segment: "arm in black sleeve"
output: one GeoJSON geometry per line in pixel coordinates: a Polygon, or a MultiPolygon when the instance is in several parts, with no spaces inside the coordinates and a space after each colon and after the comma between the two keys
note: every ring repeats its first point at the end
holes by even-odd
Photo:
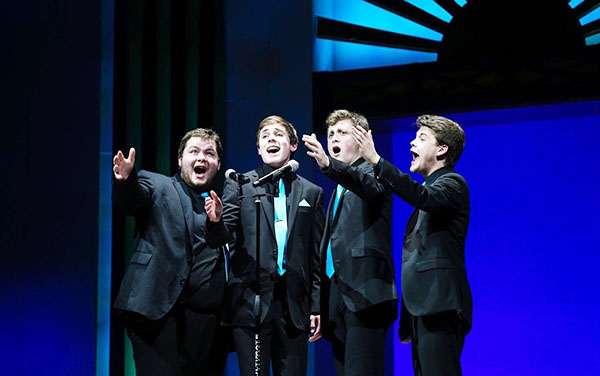
{"type": "Polygon", "coordinates": [[[373,169],[369,164],[365,163],[354,167],[330,157],[330,165],[322,172],[331,179],[357,195],[367,202],[372,203],[376,203],[385,200],[385,189],[383,185],[376,180],[373,169]]]}
{"type": "Polygon", "coordinates": [[[382,158],[376,167],[377,178],[384,186],[409,204],[421,210],[432,212],[443,212],[454,211],[464,204],[468,201],[468,188],[465,180],[459,175],[455,173],[450,173],[440,176],[432,185],[424,186],[411,178],[411,176],[401,171],[392,164],[382,158]]]}
{"type": "Polygon", "coordinates": [[[151,198],[154,187],[153,181],[142,170],[139,175],[134,168],[128,178],[124,181],[113,179],[113,183],[112,200],[115,207],[127,215],[136,215],[150,203],[151,198]]]}
{"type": "Polygon", "coordinates": [[[223,210],[221,218],[227,238],[230,245],[230,249],[234,249],[233,245],[234,245],[236,238],[236,233],[240,220],[240,201],[238,195],[238,184],[227,178],[224,185],[222,203],[223,201],[223,210]]]}
{"type": "Polygon", "coordinates": [[[217,248],[226,244],[231,240],[231,237],[225,226],[224,222],[222,218],[217,222],[212,222],[208,217],[206,221],[207,235],[207,245],[211,248],[217,248]]]}

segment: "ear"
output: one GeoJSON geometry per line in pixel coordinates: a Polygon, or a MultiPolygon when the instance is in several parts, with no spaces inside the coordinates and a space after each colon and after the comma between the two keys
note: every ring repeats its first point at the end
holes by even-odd
{"type": "Polygon", "coordinates": [[[178,160],[178,165],[181,169],[182,163],[182,157],[179,157],[178,160]]]}
{"type": "Polygon", "coordinates": [[[441,157],[442,156],[448,152],[448,146],[446,145],[439,145],[438,148],[436,155],[437,157],[441,157]]]}
{"type": "Polygon", "coordinates": [[[296,144],[291,144],[290,146],[290,150],[292,153],[296,151],[298,147],[298,146],[297,142],[296,144]]]}
{"type": "Polygon", "coordinates": [[[221,161],[219,160],[217,168],[217,171],[219,171],[221,167],[221,161]]]}

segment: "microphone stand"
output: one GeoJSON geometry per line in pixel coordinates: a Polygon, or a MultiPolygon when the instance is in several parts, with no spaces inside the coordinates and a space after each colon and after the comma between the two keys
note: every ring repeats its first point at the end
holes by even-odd
{"type": "MultiPolygon", "coordinates": [[[[260,280],[260,253],[261,246],[260,243],[260,223],[261,197],[274,196],[267,193],[263,194],[257,192],[251,196],[254,198],[255,214],[256,240],[255,246],[256,248],[255,274],[256,282],[256,293],[254,301],[253,313],[255,318],[254,353],[254,375],[259,376],[261,368],[261,342],[260,338],[261,324],[261,317],[262,309],[261,305],[260,280]]],[[[240,203],[243,198],[248,197],[243,195],[242,185],[247,184],[238,182],[238,198],[240,203]]]]}
{"type": "Polygon", "coordinates": [[[260,291],[260,217],[260,194],[256,193],[254,196],[255,210],[256,218],[255,216],[256,230],[256,263],[255,261],[256,268],[255,272],[256,278],[256,292],[254,304],[255,325],[254,358],[255,359],[254,366],[255,376],[259,376],[261,367],[261,358],[260,354],[261,346],[260,338],[261,324],[261,314],[260,291]]]}

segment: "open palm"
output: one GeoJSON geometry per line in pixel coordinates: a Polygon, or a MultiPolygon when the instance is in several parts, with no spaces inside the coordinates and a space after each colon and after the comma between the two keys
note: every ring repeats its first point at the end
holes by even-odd
{"type": "Polygon", "coordinates": [[[126,180],[134,167],[135,159],[135,150],[132,146],[129,151],[129,154],[127,158],[124,157],[123,153],[119,150],[113,159],[113,171],[116,179],[120,181],[126,180]]]}

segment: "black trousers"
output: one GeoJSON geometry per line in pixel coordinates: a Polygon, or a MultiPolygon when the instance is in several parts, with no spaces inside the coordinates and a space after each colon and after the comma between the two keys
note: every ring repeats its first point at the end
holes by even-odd
{"type": "Polygon", "coordinates": [[[163,376],[214,375],[222,375],[227,355],[222,343],[218,316],[213,313],[194,312],[183,304],[177,303],[169,313],[159,320],[151,320],[139,314],[132,312],[121,312],[128,335],[132,342],[134,359],[137,376],[146,376],[159,375],[163,376]]]}
{"type": "Polygon", "coordinates": [[[393,303],[374,306],[370,309],[358,312],[353,312],[349,310],[343,300],[336,283],[332,280],[329,287],[328,323],[336,371],[338,376],[349,376],[384,375],[385,336],[390,323],[386,318],[393,310],[393,303]]]}
{"type": "MultiPolygon", "coordinates": [[[[306,375],[307,367],[308,333],[295,327],[292,322],[287,309],[286,298],[282,285],[280,288],[276,287],[273,300],[270,305],[268,313],[260,328],[260,356],[261,361],[260,376],[266,376],[270,375],[269,362],[271,360],[274,376],[282,375],[289,376],[306,375]]],[[[232,327],[233,337],[236,352],[238,356],[238,362],[240,370],[240,375],[245,376],[255,375],[255,329],[251,327],[232,327]]]]}
{"type": "Polygon", "coordinates": [[[460,359],[468,326],[460,318],[456,311],[444,311],[436,314],[424,316],[411,316],[411,329],[412,357],[415,376],[457,376],[462,375],[460,359]]]}

